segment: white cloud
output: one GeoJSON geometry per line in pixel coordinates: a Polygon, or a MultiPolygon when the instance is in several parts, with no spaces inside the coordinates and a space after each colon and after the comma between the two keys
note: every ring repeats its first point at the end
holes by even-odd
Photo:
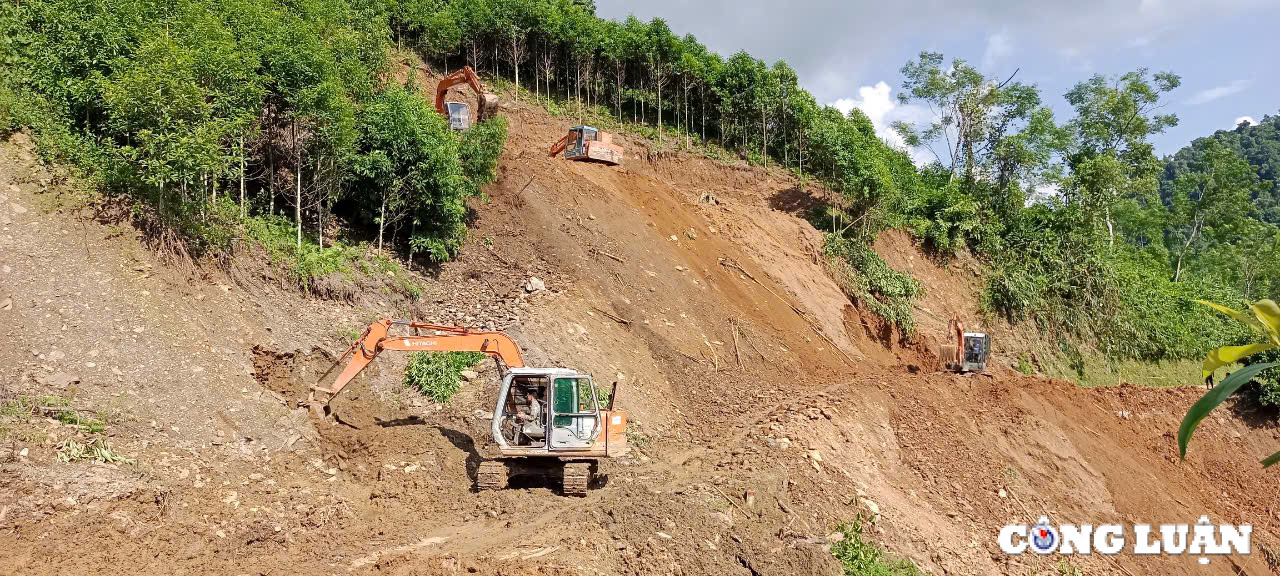
{"type": "Polygon", "coordinates": [[[930,115],[926,108],[912,104],[900,104],[892,94],[893,90],[886,82],[880,81],[872,86],[862,86],[858,89],[856,98],[840,98],[830,104],[846,114],[855,107],[861,110],[873,124],[877,135],[889,145],[907,151],[918,165],[934,160],[932,154],[926,150],[917,149],[913,150],[908,149],[903,138],[892,128],[892,123],[899,120],[914,123],[928,120],[930,115]]]}
{"type": "Polygon", "coordinates": [[[1257,121],[1253,117],[1246,115],[1236,118],[1233,126],[1238,126],[1242,122],[1246,122],[1250,125],[1257,125],[1257,121]]]}
{"type": "Polygon", "coordinates": [[[991,34],[986,38],[986,45],[981,65],[984,70],[989,70],[993,68],[1012,53],[1013,46],[1012,41],[1006,32],[1003,31],[991,34]]]}
{"type": "Polygon", "coordinates": [[[1199,105],[1211,102],[1239,93],[1248,88],[1252,81],[1248,80],[1237,80],[1228,84],[1205,89],[1196,93],[1184,103],[1191,105],[1199,105]]]}

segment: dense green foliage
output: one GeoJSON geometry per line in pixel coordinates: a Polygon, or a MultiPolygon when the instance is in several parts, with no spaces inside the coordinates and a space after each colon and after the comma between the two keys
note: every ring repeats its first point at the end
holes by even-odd
{"type": "Polygon", "coordinates": [[[831,552],[843,566],[842,573],[846,576],[918,576],[923,573],[908,560],[891,556],[882,551],[878,545],[863,538],[863,521],[860,516],[857,520],[840,525],[836,529],[843,538],[831,545],[831,552]]]}
{"type": "Polygon", "coordinates": [[[418,391],[439,403],[448,402],[461,386],[460,373],[483,360],[485,355],[479,352],[416,352],[411,354],[404,378],[405,385],[418,391]]]}
{"type": "Polygon", "coordinates": [[[0,92],[0,129],[28,123],[58,152],[82,167],[110,194],[128,194],[143,201],[155,220],[184,234],[199,247],[221,247],[247,218],[266,217],[257,227],[278,228],[275,215],[290,217],[295,226],[295,252],[304,252],[304,224],[320,252],[337,203],[349,219],[376,224],[380,246],[385,228],[407,224],[401,245],[440,261],[456,253],[465,233],[465,200],[492,179],[493,164],[505,138],[505,127],[481,127],[477,142],[461,146],[425,93],[410,83],[396,83],[390,62],[392,2],[237,0],[37,0],[0,6],[0,20],[6,40],[0,55],[6,65],[0,92]]]}

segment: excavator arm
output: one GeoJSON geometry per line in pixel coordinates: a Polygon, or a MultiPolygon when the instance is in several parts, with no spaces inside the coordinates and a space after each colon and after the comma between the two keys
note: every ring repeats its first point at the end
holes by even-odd
{"type": "Polygon", "coordinates": [[[550,157],[554,157],[564,151],[567,145],[568,135],[567,135],[559,139],[551,148],[549,154],[550,157]]]}
{"type": "Polygon", "coordinates": [[[464,327],[438,325],[399,320],[383,319],[372,323],[360,337],[356,339],[338,359],[333,366],[345,364],[331,387],[327,388],[317,386],[312,388],[312,402],[315,392],[326,394],[325,405],[338,395],[344,387],[384,350],[405,351],[468,351],[481,352],[500,361],[508,367],[525,367],[520,347],[505,333],[494,331],[474,331],[464,327]],[[414,332],[410,335],[394,335],[390,333],[393,327],[401,327],[414,332]],[[422,330],[433,334],[423,336],[422,330]]]}

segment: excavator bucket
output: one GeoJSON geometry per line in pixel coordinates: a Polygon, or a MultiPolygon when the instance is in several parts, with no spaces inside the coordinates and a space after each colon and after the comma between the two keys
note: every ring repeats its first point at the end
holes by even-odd
{"type": "Polygon", "coordinates": [[[485,92],[479,95],[479,108],[477,116],[477,121],[482,122],[496,115],[499,106],[497,94],[485,92]]]}

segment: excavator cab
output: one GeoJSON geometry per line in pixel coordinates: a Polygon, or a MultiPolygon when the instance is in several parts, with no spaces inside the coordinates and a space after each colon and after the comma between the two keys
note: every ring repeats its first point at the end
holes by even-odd
{"type": "Polygon", "coordinates": [[[987,359],[990,354],[990,337],[987,333],[971,332],[965,332],[963,337],[964,349],[960,367],[961,372],[982,372],[986,370],[987,359]]]}
{"type": "Polygon", "coordinates": [[[566,158],[573,159],[583,158],[586,154],[585,143],[597,141],[599,137],[599,133],[598,129],[588,126],[575,126],[569,130],[569,141],[565,152],[566,158]]]}
{"type": "Polygon", "coordinates": [[[502,383],[492,425],[492,432],[501,452],[512,455],[532,455],[582,451],[603,450],[604,455],[618,455],[625,450],[624,438],[611,438],[616,444],[609,446],[609,437],[601,438],[609,423],[619,427],[624,423],[620,418],[616,423],[606,421],[609,409],[600,407],[599,393],[590,375],[563,368],[511,368],[502,383]],[[522,420],[520,415],[528,413],[529,393],[542,405],[540,421],[532,426],[522,420]]]}

